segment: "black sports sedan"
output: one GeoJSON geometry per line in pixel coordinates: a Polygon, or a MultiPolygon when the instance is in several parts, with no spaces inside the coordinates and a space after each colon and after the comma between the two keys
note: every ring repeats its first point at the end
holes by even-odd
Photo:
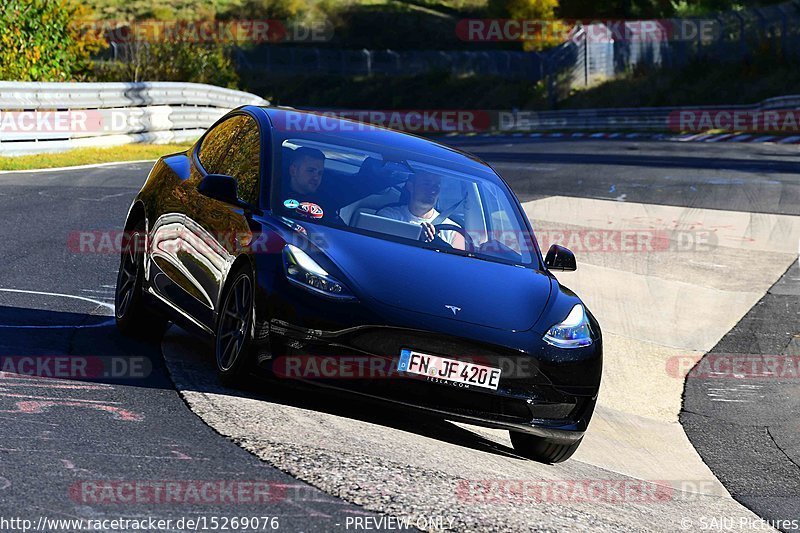
{"type": "Polygon", "coordinates": [[[516,452],[547,463],[565,461],[577,449],[593,413],[601,379],[602,343],[599,324],[579,298],[555,279],[553,270],[575,270],[575,258],[569,250],[554,244],[543,259],[533,232],[517,198],[490,166],[473,156],[423,138],[339,118],[282,108],[246,106],[232,111],[214,124],[190,150],[159,158],[129,210],[116,292],[116,322],[123,334],[142,335],[162,331],[168,320],[213,339],[218,374],[229,385],[255,365],[272,372],[274,379],[300,380],[402,403],[460,421],[509,430],[516,452]]]}

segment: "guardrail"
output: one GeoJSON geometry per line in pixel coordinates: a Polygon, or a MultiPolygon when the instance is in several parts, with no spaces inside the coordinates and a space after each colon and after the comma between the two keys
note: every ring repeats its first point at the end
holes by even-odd
{"type": "MultiPolygon", "coordinates": [[[[520,111],[510,112],[499,115],[494,125],[496,130],[521,132],[572,131],[590,130],[599,131],[634,131],[651,132],[680,131],[680,115],[682,111],[695,113],[706,112],[712,115],[719,111],[742,112],[782,111],[800,109],[800,95],[788,95],[766,99],[759,103],[747,105],[680,106],[672,107],[579,109],[547,111],[520,111]]],[[[721,129],[712,125],[709,129],[721,129]]],[[[791,133],[798,133],[795,129],[791,133]]]]}
{"type": "Polygon", "coordinates": [[[0,155],[18,155],[59,151],[88,146],[109,146],[142,142],[163,143],[195,140],[210,125],[229,110],[242,105],[268,105],[267,101],[253,94],[204,84],[171,82],[107,83],[57,83],[0,81],[0,155]]]}
{"type": "Polygon", "coordinates": [[[632,132],[657,133],[704,132],[710,130],[722,130],[736,132],[800,135],[800,95],[788,95],[766,99],[757,104],[743,105],[686,106],[634,108],[595,108],[542,111],[534,110],[498,110],[478,109],[446,110],[367,110],[320,108],[305,108],[310,111],[357,120],[412,133],[437,134],[572,132],[632,132]]]}

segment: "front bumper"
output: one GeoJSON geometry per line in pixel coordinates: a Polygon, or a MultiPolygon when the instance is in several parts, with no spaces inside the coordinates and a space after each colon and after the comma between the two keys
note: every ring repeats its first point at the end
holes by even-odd
{"type": "Polygon", "coordinates": [[[361,326],[332,330],[303,327],[273,318],[268,327],[273,358],[271,362],[273,372],[278,378],[293,379],[321,386],[349,391],[422,409],[448,418],[478,425],[527,433],[567,442],[580,439],[587,427],[596,403],[602,347],[599,341],[590,347],[570,351],[574,358],[565,358],[563,353],[554,354],[544,342],[538,355],[493,344],[418,329],[384,326],[361,326]],[[497,390],[452,383],[397,371],[398,359],[403,348],[410,348],[425,353],[477,363],[502,369],[497,390]],[[597,380],[586,379],[570,380],[569,375],[581,375],[598,372],[597,380]]]}

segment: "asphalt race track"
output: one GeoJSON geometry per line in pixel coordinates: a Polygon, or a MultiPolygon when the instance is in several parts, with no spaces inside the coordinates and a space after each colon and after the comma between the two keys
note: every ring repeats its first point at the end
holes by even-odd
{"type": "Polygon", "coordinates": [[[797,147],[763,144],[688,144],[673,142],[493,140],[469,139],[452,142],[490,161],[518,194],[542,242],[560,236],[576,253],[579,271],[558,276],[562,283],[579,292],[603,325],[606,359],[599,407],[581,450],[567,463],[549,466],[516,458],[505,433],[446,422],[346,396],[300,390],[256,376],[240,391],[227,390],[216,384],[208,347],[173,327],[159,343],[136,343],[118,336],[110,318],[117,264],[116,251],[100,236],[120,229],[130,200],[151,167],[142,163],[49,172],[0,173],[0,206],[6,223],[0,244],[5,260],[0,277],[0,355],[5,364],[19,364],[27,354],[56,365],[60,355],[84,356],[90,370],[85,379],[25,378],[3,365],[0,384],[0,517],[63,518],[279,516],[281,531],[354,530],[354,523],[391,529],[397,524],[379,521],[382,514],[405,518],[420,529],[495,530],[696,530],[729,520],[727,530],[752,530],[760,520],[800,519],[799,380],[766,375],[751,379],[701,374],[702,360],[684,386],[684,376],[700,358],[731,354],[759,356],[800,356],[800,275],[797,264],[800,235],[800,184],[797,147]],[[132,482],[150,486],[166,482],[259,482],[261,501],[249,494],[233,502],[162,501],[151,497],[128,499],[97,489],[132,482]],[[510,494],[480,492],[487,487],[508,486],[524,481],[550,487],[559,482],[562,492],[526,500],[510,494]],[[590,498],[584,489],[593,483],[608,486],[637,482],[660,487],[657,499],[608,491],[590,498]],[[633,234],[634,246],[621,246],[621,235],[633,234]],[[96,231],[95,241],[79,240],[96,231]]]}
{"type": "Polygon", "coordinates": [[[0,445],[0,516],[32,518],[35,525],[39,518],[144,518],[152,516],[165,519],[232,516],[278,516],[283,530],[330,531],[350,517],[364,515],[362,509],[321,493],[266,465],[218,435],[185,408],[165,370],[158,344],[140,344],[118,336],[113,325],[113,288],[118,257],[99,244],[84,254],[68,242],[73,231],[119,229],[131,199],[147,174],[148,166],[141,164],[38,174],[0,175],[0,200],[8,231],[2,245],[5,258],[0,296],[0,343],[4,365],[22,365],[26,355],[47,363],[34,374],[57,373],[58,357],[84,358],[87,380],[21,377],[4,371],[0,385],[0,419],[4,433],[0,445]],[[210,503],[182,505],[147,496],[130,501],[125,482],[135,482],[154,493],[160,481],[200,482],[204,481],[259,482],[262,495],[242,495],[240,505],[210,503]],[[267,499],[269,515],[260,503],[267,499]]]}

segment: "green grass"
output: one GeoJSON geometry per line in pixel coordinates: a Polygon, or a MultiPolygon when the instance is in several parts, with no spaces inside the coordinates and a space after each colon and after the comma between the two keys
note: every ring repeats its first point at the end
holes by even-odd
{"type": "Polygon", "coordinates": [[[81,148],[59,153],[28,155],[12,157],[0,157],[0,170],[29,170],[64,167],[119,161],[148,160],[154,160],[164,155],[188,149],[192,145],[189,143],[155,145],[149,144],[131,144],[108,148],[81,148]]]}
{"type": "Polygon", "coordinates": [[[139,19],[150,19],[155,18],[163,20],[178,18],[189,20],[196,20],[219,12],[223,12],[231,7],[242,3],[229,0],[214,0],[206,2],[200,7],[195,0],[86,0],[86,4],[93,9],[99,18],[114,20],[125,20],[129,17],[139,19]]]}

